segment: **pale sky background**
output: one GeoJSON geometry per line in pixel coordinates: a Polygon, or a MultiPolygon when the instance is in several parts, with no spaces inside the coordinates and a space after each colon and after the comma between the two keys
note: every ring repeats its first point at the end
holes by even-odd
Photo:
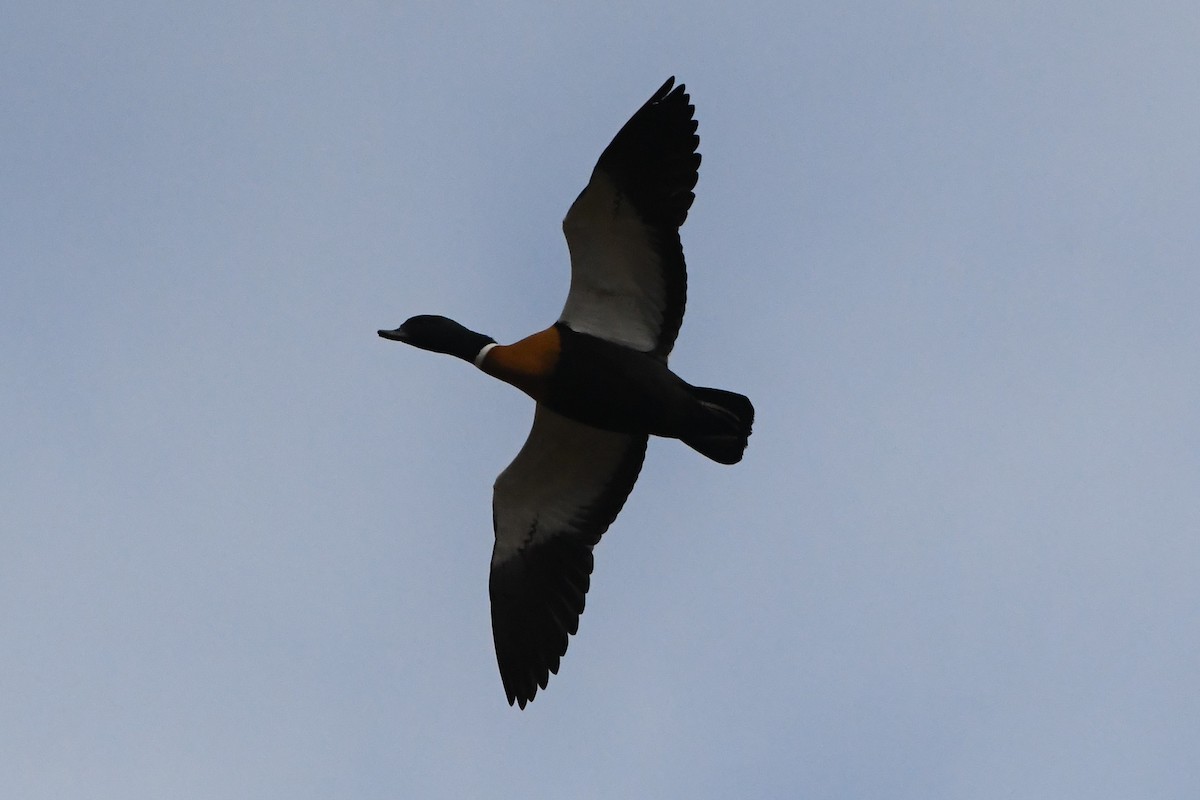
{"type": "Polygon", "coordinates": [[[476,4],[472,3],[14,3],[3,9],[0,37],[0,792],[6,798],[828,798],[1198,798],[1200,784],[1200,8],[1195,2],[1001,3],[476,4]],[[690,381],[748,393],[759,413],[745,462],[720,468],[675,442],[652,442],[639,487],[599,548],[588,608],[558,676],[524,713],[507,706],[493,657],[487,602],[491,483],[526,437],[531,403],[463,363],[380,340],[374,332],[418,313],[443,313],[507,342],[548,325],[560,312],[569,276],[560,219],[619,125],[672,73],[687,84],[697,107],[704,164],[683,239],[690,269],[689,309],[672,363],[690,381]]]}

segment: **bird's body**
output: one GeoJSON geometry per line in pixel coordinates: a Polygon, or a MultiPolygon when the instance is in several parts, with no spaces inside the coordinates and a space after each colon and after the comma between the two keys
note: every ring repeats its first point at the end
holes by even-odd
{"type": "Polygon", "coordinates": [[[664,360],[594,336],[578,333],[562,322],[509,346],[497,346],[488,350],[479,365],[484,372],[509,383],[558,414],[580,423],[612,432],[649,435],[686,440],[691,436],[718,434],[730,427],[724,418],[704,406],[696,390],[672,372],[664,360]]]}
{"type": "Polygon", "coordinates": [[[511,345],[501,345],[444,317],[418,316],[381,336],[461,358],[529,395],[537,404],[532,432],[516,458],[496,479],[493,504],[495,539],[489,583],[496,654],[509,702],[524,707],[557,671],[569,635],[576,632],[593,566],[592,548],[618,514],[640,471],[649,435],[678,439],[715,461],[731,465],[741,459],[753,421],[753,406],[742,394],[688,385],[666,365],[682,319],[686,295],[686,272],[678,231],[691,204],[700,160],[691,105],[682,85],[673,90],[671,78],[626,124],[602,154],[588,185],[575,201],[562,224],[571,250],[572,284],[559,322],[511,345]]]}

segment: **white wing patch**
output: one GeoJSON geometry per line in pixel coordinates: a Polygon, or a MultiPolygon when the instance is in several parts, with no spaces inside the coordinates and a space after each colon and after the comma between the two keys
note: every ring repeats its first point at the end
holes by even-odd
{"type": "Polygon", "coordinates": [[[619,510],[633,482],[618,489],[622,494],[614,499],[609,490],[615,476],[626,467],[633,447],[645,448],[645,437],[603,431],[567,419],[539,404],[536,408],[533,426],[525,443],[513,461],[498,477],[494,486],[493,508],[496,538],[492,561],[493,565],[510,559],[527,545],[536,544],[558,535],[577,535],[593,545],[619,510]],[[597,507],[601,503],[610,506],[615,503],[615,509],[597,507]]]}
{"type": "Polygon", "coordinates": [[[587,187],[570,208],[563,223],[571,258],[571,286],[560,320],[573,329],[645,352],[655,350],[663,322],[663,309],[666,302],[660,260],[655,246],[653,229],[643,223],[632,206],[617,190],[611,179],[601,169],[595,169],[587,187]]]}

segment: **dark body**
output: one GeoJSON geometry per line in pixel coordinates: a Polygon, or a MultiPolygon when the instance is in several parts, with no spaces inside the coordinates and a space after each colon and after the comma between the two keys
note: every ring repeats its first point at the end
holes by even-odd
{"type": "Polygon", "coordinates": [[[706,410],[689,385],[670,370],[662,359],[590,335],[575,332],[563,323],[557,323],[562,345],[557,365],[549,379],[544,403],[551,409],[573,420],[609,431],[683,439],[691,435],[716,432],[721,426],[712,422],[712,414],[706,410]]]}

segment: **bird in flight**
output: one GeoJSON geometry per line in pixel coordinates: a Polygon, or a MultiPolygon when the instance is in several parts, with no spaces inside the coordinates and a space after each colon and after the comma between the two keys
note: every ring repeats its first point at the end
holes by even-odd
{"type": "Polygon", "coordinates": [[[683,84],[675,86],[673,76],[633,115],[603,151],[586,186],[569,209],[562,224],[570,252],[571,282],[563,312],[552,326],[507,346],[442,316],[420,315],[378,335],[426,350],[456,356],[529,395],[536,403],[532,430],[514,460],[495,480],[493,496],[494,541],[489,582],[493,636],[500,674],[509,703],[525,707],[556,672],[583,611],[593,565],[593,549],[622,508],[639,474],[650,435],[676,439],[718,463],[733,464],[742,459],[755,413],[749,398],[735,392],[692,386],[666,366],[684,315],[687,278],[679,231],[692,204],[700,160],[693,106],[683,84]]]}

